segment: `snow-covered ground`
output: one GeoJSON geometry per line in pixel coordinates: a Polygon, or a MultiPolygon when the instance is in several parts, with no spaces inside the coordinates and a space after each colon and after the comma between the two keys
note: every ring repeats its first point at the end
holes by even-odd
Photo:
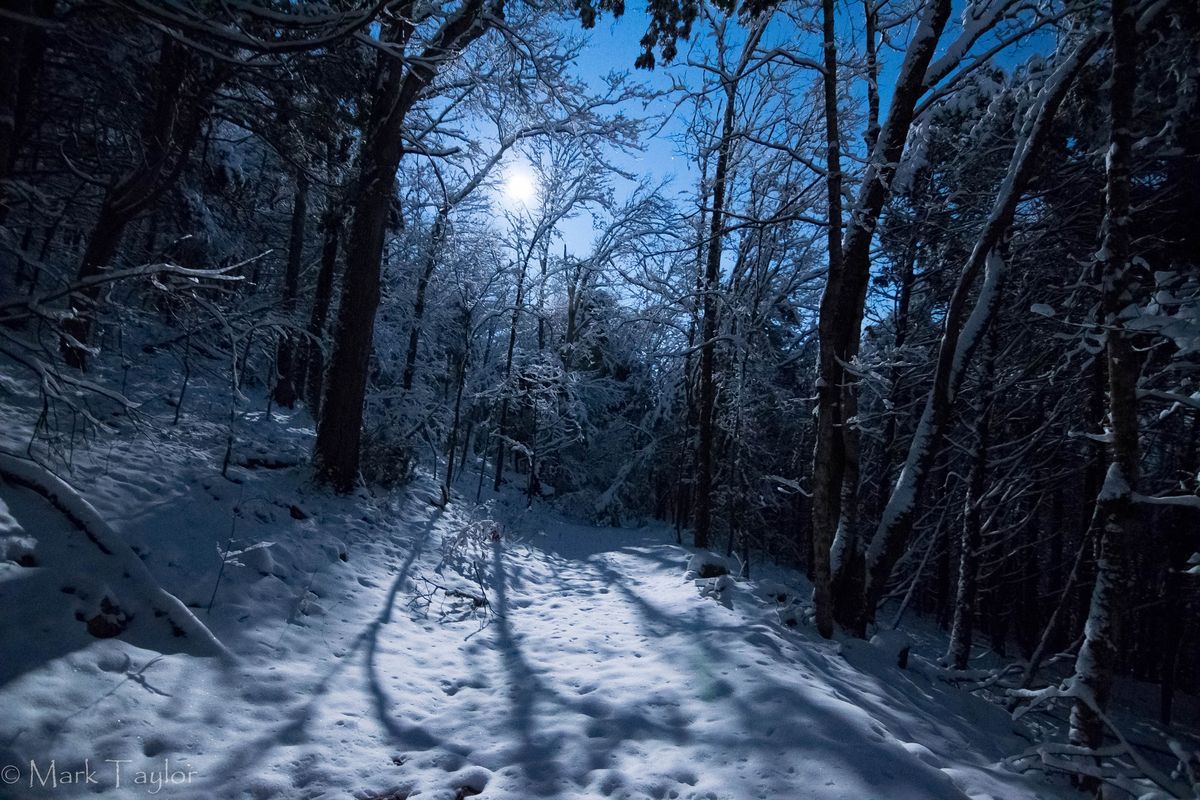
{"type": "MultiPolygon", "coordinates": [[[[425,477],[397,498],[333,498],[306,486],[304,468],[231,468],[229,481],[218,474],[224,445],[221,427],[196,419],[81,454],[70,477],[165,587],[186,603],[234,655],[223,659],[187,637],[173,637],[137,599],[129,572],[110,568],[74,524],[29,489],[0,484],[0,498],[26,538],[36,539],[36,567],[0,564],[0,797],[347,798],[644,798],[914,800],[1065,798],[1069,789],[1006,770],[999,762],[1029,744],[1001,708],[919,673],[899,669],[890,653],[863,642],[822,642],[808,626],[788,628],[773,593],[783,582],[803,592],[799,578],[783,573],[705,593],[686,571],[691,554],[665,528],[596,529],[526,508],[515,494],[478,509],[460,497],[443,510],[430,502],[435,484],[425,477]],[[133,615],[119,638],[95,638],[85,630],[103,596],[133,615]]],[[[269,443],[234,457],[258,455],[275,464],[304,449],[311,435],[302,415],[252,418],[245,440],[269,443]]]]}

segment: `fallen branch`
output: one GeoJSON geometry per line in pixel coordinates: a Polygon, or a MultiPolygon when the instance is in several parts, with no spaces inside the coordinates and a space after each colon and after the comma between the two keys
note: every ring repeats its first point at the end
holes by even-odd
{"type": "Polygon", "coordinates": [[[1018,718],[1042,703],[1065,699],[1086,704],[1117,741],[1114,745],[1095,749],[1067,743],[1042,743],[1006,760],[1010,767],[1022,770],[1033,767],[1035,760],[1047,769],[1099,780],[1119,788],[1138,798],[1174,798],[1180,800],[1195,800],[1200,797],[1200,784],[1195,783],[1195,772],[1191,764],[1192,755],[1180,748],[1171,748],[1180,761],[1180,773],[1186,776],[1191,785],[1185,785],[1152,765],[1126,737],[1109,716],[1097,704],[1087,689],[1078,685],[1072,677],[1059,684],[1038,690],[1010,690],[1010,696],[1031,701],[1013,713],[1013,719],[1018,718]],[[1148,791],[1147,781],[1155,791],[1148,791]]]}

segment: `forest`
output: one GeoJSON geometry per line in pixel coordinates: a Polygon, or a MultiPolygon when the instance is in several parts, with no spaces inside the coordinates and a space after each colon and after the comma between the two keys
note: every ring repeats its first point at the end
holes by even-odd
{"type": "Polygon", "coordinates": [[[1194,0],[741,0],[164,0],[0,0],[0,571],[0,798],[164,795],[203,798],[690,798],[697,800],[1200,798],[1200,8],[1194,0]]]}

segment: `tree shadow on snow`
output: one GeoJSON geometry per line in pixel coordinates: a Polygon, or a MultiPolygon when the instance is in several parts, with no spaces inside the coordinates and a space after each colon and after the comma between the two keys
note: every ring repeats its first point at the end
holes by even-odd
{"type": "MultiPolygon", "coordinates": [[[[361,658],[365,675],[370,687],[378,720],[397,744],[408,745],[433,746],[434,740],[422,731],[396,722],[388,712],[386,696],[377,674],[375,662],[380,635],[392,618],[392,612],[417,560],[428,546],[433,529],[442,513],[436,510],[424,526],[411,540],[410,549],[397,569],[379,614],[355,636],[347,649],[331,668],[312,685],[302,692],[305,702],[285,716],[281,724],[274,725],[255,739],[240,744],[225,761],[205,772],[213,777],[210,782],[197,786],[204,791],[214,791],[219,787],[237,787],[259,771],[275,747],[302,743],[307,737],[307,732],[329,691],[343,679],[343,674],[361,658]]],[[[243,675],[231,674],[228,679],[242,689],[243,675]]]]}

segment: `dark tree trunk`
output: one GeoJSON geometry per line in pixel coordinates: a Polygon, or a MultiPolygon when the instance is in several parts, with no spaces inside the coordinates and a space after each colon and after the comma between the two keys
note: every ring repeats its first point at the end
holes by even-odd
{"type": "MultiPolygon", "coordinates": [[[[0,29],[0,182],[8,178],[16,155],[17,126],[19,91],[23,71],[26,43],[32,31],[32,26],[6,18],[0,29]]],[[[33,0],[7,0],[4,5],[15,15],[33,17],[33,0]]],[[[0,215],[4,208],[3,195],[0,194],[0,215]]],[[[0,193],[4,190],[0,184],[0,193]]]]}
{"type": "Polygon", "coordinates": [[[719,308],[720,270],[724,221],[724,208],[735,117],[736,82],[724,85],[725,104],[712,189],[712,207],[709,217],[708,237],[702,297],[697,454],[697,477],[693,508],[694,546],[702,549],[710,547],[711,534],[715,428],[716,424],[716,339],[719,328],[719,308]]]}
{"type": "Polygon", "coordinates": [[[510,406],[509,385],[511,381],[515,348],[519,325],[521,309],[524,301],[524,286],[528,263],[528,258],[523,258],[517,274],[516,293],[511,321],[505,360],[505,387],[500,412],[497,433],[497,446],[493,490],[499,492],[502,483],[504,467],[505,444],[510,406]]]}
{"type": "MultiPolygon", "coordinates": [[[[1191,509],[1174,509],[1169,516],[1166,571],[1164,576],[1163,613],[1165,623],[1160,672],[1160,721],[1168,727],[1171,723],[1180,649],[1185,633],[1187,614],[1183,590],[1181,585],[1191,551],[1189,540],[1194,525],[1191,509]]],[[[1197,445],[1197,431],[1200,427],[1200,418],[1193,416],[1179,461],[1181,471],[1191,472],[1196,461],[1197,445]]]]}
{"type": "MultiPolygon", "coordinates": [[[[1106,471],[1106,454],[1104,444],[1094,439],[1089,439],[1086,445],[1087,461],[1081,480],[1078,523],[1082,558],[1078,567],[1075,585],[1077,589],[1069,600],[1069,615],[1066,627],[1067,638],[1073,640],[1083,633],[1090,607],[1090,590],[1094,583],[1098,551],[1099,531],[1096,499],[1099,495],[1106,471]]],[[[1104,431],[1107,384],[1107,366],[1102,352],[1093,361],[1088,377],[1088,394],[1085,412],[1090,422],[1087,433],[1103,438],[1104,431]]]]}
{"type": "MultiPolygon", "coordinates": [[[[817,386],[818,407],[826,412],[826,425],[818,424],[817,451],[814,460],[814,481],[811,536],[816,624],[821,637],[832,637],[834,616],[833,589],[833,572],[857,547],[841,506],[851,482],[857,483],[857,473],[852,443],[848,441],[845,421],[851,413],[842,406],[849,397],[850,389],[841,382],[831,383],[824,380],[823,375],[817,386]],[[838,530],[839,518],[844,525],[838,530]]],[[[843,278],[842,228],[842,177],[840,161],[841,140],[839,126],[835,3],[831,0],[822,0],[823,35],[823,92],[826,144],[827,256],[829,284],[843,278]]],[[[827,348],[822,347],[822,354],[829,355],[827,348]]]]}
{"type": "Polygon", "coordinates": [[[1040,626],[1040,619],[1038,599],[1038,589],[1040,581],[1038,547],[1041,514],[1039,501],[1034,501],[1036,505],[1029,521],[1021,531],[1021,557],[1016,560],[1017,581],[1018,593],[1016,614],[1017,624],[1015,633],[1016,643],[1022,658],[1028,661],[1031,657],[1037,644],[1037,636],[1040,626]]]}
{"type": "Polygon", "coordinates": [[[694,350],[700,327],[700,306],[703,290],[706,219],[708,208],[708,174],[709,160],[706,155],[701,162],[701,177],[698,195],[699,216],[696,228],[696,249],[694,261],[694,287],[693,300],[690,304],[686,354],[683,361],[680,383],[686,410],[679,454],[679,470],[677,478],[677,502],[675,528],[677,544],[683,544],[683,528],[689,523],[698,470],[694,434],[698,426],[699,415],[694,370],[694,350]],[[685,460],[690,468],[685,470],[685,460]]]}
{"type": "Polygon", "coordinates": [[[990,394],[989,389],[993,374],[991,353],[984,361],[983,373],[980,379],[982,396],[976,410],[975,448],[971,464],[964,510],[957,589],[951,633],[946,662],[956,669],[966,669],[969,663],[978,587],[979,558],[982,539],[982,499],[987,478],[989,435],[990,394]]]}
{"type": "Polygon", "coordinates": [[[880,109],[880,101],[878,89],[878,81],[879,67],[877,51],[878,25],[878,11],[875,0],[863,0],[864,10],[864,28],[868,109],[867,128],[864,137],[868,151],[873,150],[878,140],[880,129],[879,119],[880,109]]]}
{"type": "MultiPolygon", "coordinates": [[[[314,457],[317,474],[337,491],[348,492],[357,481],[363,412],[376,311],[379,303],[381,265],[387,221],[396,172],[402,153],[401,128],[404,116],[415,96],[404,105],[405,71],[401,61],[381,55],[380,75],[362,148],[358,184],[349,239],[346,248],[343,286],[335,328],[332,352],[326,375],[314,457]]],[[[387,41],[402,47],[410,33],[404,24],[394,23],[387,41]]]]}
{"type": "Polygon", "coordinates": [[[417,284],[412,321],[402,378],[402,387],[406,393],[412,389],[423,319],[425,311],[427,289],[437,263],[438,253],[444,239],[450,209],[444,205],[439,211],[431,233],[430,242],[417,284]]]}
{"type": "MultiPolygon", "coordinates": [[[[817,435],[813,463],[813,548],[816,613],[819,632],[826,637],[832,635],[833,616],[831,583],[834,566],[845,568],[850,560],[832,554],[846,465],[846,444],[842,433],[847,416],[843,403],[847,376],[843,365],[850,362],[857,350],[870,272],[870,245],[896,166],[902,154],[918,96],[924,91],[924,76],[950,11],[950,0],[937,0],[929,4],[917,36],[910,44],[895,87],[888,117],[872,155],[841,249],[841,265],[832,263],[819,310],[818,333],[819,338],[817,435]]],[[[871,612],[863,612],[858,619],[839,620],[857,635],[865,634],[865,616],[871,612]]],[[[859,579],[850,578],[848,591],[858,587],[859,579]]]]}
{"type": "MultiPolygon", "coordinates": [[[[314,453],[317,476],[341,493],[352,489],[357,479],[360,454],[362,420],[376,312],[379,303],[381,267],[386,225],[396,172],[403,152],[403,123],[408,112],[435,77],[439,68],[462,48],[485,32],[482,0],[467,0],[448,17],[419,56],[407,60],[382,55],[371,111],[362,146],[357,195],[346,256],[345,275],[314,453]]],[[[412,33],[409,15],[402,6],[386,38],[391,45],[403,51],[412,33]]]]}
{"type": "MultiPolygon", "coordinates": [[[[302,169],[297,175],[290,229],[289,245],[284,282],[283,309],[290,325],[294,324],[299,291],[299,280],[303,257],[307,211],[308,181],[302,169]]],[[[285,331],[280,337],[277,348],[276,367],[276,382],[273,394],[275,402],[284,407],[293,408],[298,396],[297,386],[299,369],[297,338],[293,332],[285,331]]]]}
{"type": "MultiPolygon", "coordinates": [[[[468,363],[468,354],[465,350],[459,360],[457,372],[457,378],[452,425],[449,434],[447,446],[447,465],[445,479],[445,495],[449,497],[455,469],[455,459],[458,440],[461,416],[461,408],[468,363]]],[[[465,465],[465,453],[462,461],[465,465]]]]}
{"type": "Polygon", "coordinates": [[[46,48],[46,31],[42,26],[21,21],[17,18],[48,20],[54,15],[54,0],[6,0],[2,6],[13,13],[14,18],[6,18],[0,29],[0,224],[4,221],[9,210],[3,184],[13,173],[23,141],[27,137],[33,101],[36,96],[46,48]]]}
{"type": "Polygon", "coordinates": [[[1049,560],[1044,581],[1044,590],[1040,593],[1050,607],[1044,606],[1039,610],[1040,620],[1048,619],[1053,610],[1053,598],[1063,585],[1064,577],[1064,547],[1065,531],[1063,507],[1063,491],[1057,490],[1052,493],[1048,524],[1046,530],[1050,549],[1049,560]]]}
{"type": "MultiPolygon", "coordinates": [[[[899,351],[907,345],[910,324],[912,296],[915,282],[917,256],[920,248],[919,237],[921,222],[914,221],[914,229],[909,239],[904,256],[898,268],[897,281],[897,298],[894,316],[895,328],[893,346],[897,353],[897,358],[903,360],[899,351]]],[[[899,410],[904,404],[907,393],[902,383],[902,371],[900,365],[892,365],[889,371],[889,407],[894,410],[887,415],[880,449],[882,460],[878,472],[881,485],[878,489],[881,496],[876,498],[876,513],[886,499],[887,488],[893,481],[899,410]]],[[[838,618],[844,618],[843,614],[837,613],[838,618]]]]}
{"type": "MultiPolygon", "coordinates": [[[[106,199],[87,244],[78,277],[82,279],[93,277],[101,273],[116,255],[129,217],[115,210],[113,204],[106,199]]],[[[82,370],[86,368],[94,307],[100,296],[100,290],[89,288],[77,293],[71,300],[73,316],[63,321],[63,357],[69,365],[82,370]]]]}
{"type": "Polygon", "coordinates": [[[327,211],[323,226],[322,254],[307,331],[303,384],[305,398],[314,421],[319,420],[322,397],[324,366],[323,346],[327,331],[327,324],[332,300],[338,250],[340,223],[332,211],[327,211]]]}
{"type": "MultiPolygon", "coordinates": [[[[1140,363],[1120,314],[1130,301],[1128,272],[1130,255],[1129,215],[1137,49],[1136,18],[1131,0],[1111,0],[1112,64],[1109,85],[1111,123],[1110,144],[1107,158],[1106,205],[1100,263],[1108,374],[1108,417],[1112,450],[1108,473],[1099,496],[1097,512],[1101,520],[1100,554],[1084,641],[1078,655],[1074,682],[1091,700],[1077,700],[1071,711],[1070,740],[1073,745],[1094,749],[1103,745],[1104,729],[1100,716],[1107,708],[1117,656],[1116,635],[1127,578],[1128,541],[1133,523],[1133,493],[1137,484],[1139,447],[1136,391],[1140,363]]],[[[1095,780],[1088,780],[1088,787],[1096,788],[1095,780]]]]}

